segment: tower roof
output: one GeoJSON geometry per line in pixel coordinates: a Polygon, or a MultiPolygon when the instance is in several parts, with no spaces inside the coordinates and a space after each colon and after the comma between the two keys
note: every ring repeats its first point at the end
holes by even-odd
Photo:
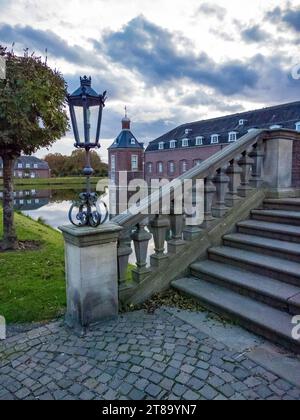
{"type": "Polygon", "coordinates": [[[127,109],[125,106],[125,115],[123,119],[122,120],[122,130],[114,142],[109,148],[109,150],[112,149],[122,149],[126,148],[131,149],[144,149],[144,145],[138,141],[131,131],[130,128],[131,120],[128,118],[127,113],[127,109]]]}

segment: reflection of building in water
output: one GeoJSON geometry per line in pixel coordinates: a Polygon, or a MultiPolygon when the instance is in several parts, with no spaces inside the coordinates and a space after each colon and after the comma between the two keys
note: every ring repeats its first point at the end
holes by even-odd
{"type": "MultiPolygon", "coordinates": [[[[50,200],[51,196],[51,190],[37,190],[34,189],[30,190],[14,191],[14,206],[16,210],[28,211],[32,210],[36,210],[48,204],[50,200]]],[[[0,200],[4,199],[3,198],[3,193],[4,192],[0,191],[0,200]]]]}
{"type": "MultiPolygon", "coordinates": [[[[37,158],[33,156],[22,156],[16,160],[14,170],[14,177],[19,178],[32,178],[30,179],[39,178],[50,178],[50,170],[47,162],[43,160],[37,158]]],[[[3,177],[3,162],[0,157],[0,177],[3,177]]]]}
{"type": "Polygon", "coordinates": [[[144,179],[144,145],[138,141],[132,133],[130,129],[131,122],[126,114],[122,121],[122,130],[114,142],[109,149],[109,166],[110,170],[109,174],[110,182],[110,209],[112,214],[120,213],[119,209],[125,207],[132,193],[127,193],[127,186],[130,181],[134,179],[144,179]],[[118,204],[116,209],[114,204],[114,203],[118,204]],[[124,173],[126,173],[125,180],[124,177],[124,173]]]}

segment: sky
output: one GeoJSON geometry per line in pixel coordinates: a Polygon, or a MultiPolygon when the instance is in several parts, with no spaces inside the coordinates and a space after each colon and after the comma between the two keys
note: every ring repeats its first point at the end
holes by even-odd
{"type": "MultiPolygon", "coordinates": [[[[79,85],[79,77],[85,75],[91,76],[94,89],[99,92],[108,91],[108,100],[103,116],[100,153],[103,160],[107,162],[107,149],[119,133],[125,105],[132,122],[132,131],[139,140],[147,143],[180,124],[293,101],[300,100],[300,80],[292,77],[292,71],[300,62],[300,0],[287,1],[259,0],[244,1],[232,0],[200,1],[196,0],[65,0],[0,0],[0,44],[11,47],[14,42],[14,50],[20,54],[25,47],[43,57],[47,48],[48,63],[51,67],[59,69],[67,81],[69,92],[74,91],[79,85]]],[[[49,150],[40,150],[36,156],[43,157],[48,153],[72,154],[74,138],[70,131],[49,150]]]]}

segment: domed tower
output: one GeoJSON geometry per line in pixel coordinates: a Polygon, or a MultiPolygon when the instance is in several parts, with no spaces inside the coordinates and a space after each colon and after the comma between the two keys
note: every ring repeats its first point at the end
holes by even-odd
{"type": "Polygon", "coordinates": [[[127,178],[129,182],[134,179],[144,179],[144,145],[138,141],[131,131],[131,122],[127,115],[127,111],[125,111],[125,115],[122,121],[122,130],[108,150],[109,154],[109,176],[111,181],[118,185],[119,185],[120,178],[119,173],[122,172],[127,172],[127,178]]]}
{"type": "MultiPolygon", "coordinates": [[[[123,192],[130,182],[135,179],[144,179],[144,145],[138,141],[131,131],[131,121],[128,117],[126,107],[125,109],[125,115],[122,121],[122,130],[108,150],[109,160],[110,195],[110,199],[116,203],[117,208],[121,205],[120,201],[122,201],[122,206],[124,206],[125,197],[123,192]]],[[[128,193],[126,198],[127,202],[132,194],[128,193]]],[[[113,214],[112,208],[116,206],[110,205],[111,213],[113,214]]]]}

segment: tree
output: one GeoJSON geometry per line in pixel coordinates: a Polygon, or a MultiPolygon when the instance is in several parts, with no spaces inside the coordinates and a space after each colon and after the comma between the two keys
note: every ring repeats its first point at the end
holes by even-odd
{"type": "MultiPolygon", "coordinates": [[[[45,161],[47,162],[51,170],[52,176],[82,176],[82,172],[85,165],[85,151],[81,150],[76,150],[72,152],[71,156],[65,156],[58,153],[54,154],[50,154],[45,157],[45,161]]],[[[108,165],[102,162],[100,157],[98,153],[94,151],[90,151],[91,159],[91,165],[94,170],[94,176],[104,177],[108,175],[108,165]]]]}
{"type": "Polygon", "coordinates": [[[3,236],[2,249],[16,249],[18,245],[14,223],[13,176],[15,159],[22,154],[29,155],[44,147],[48,147],[65,134],[68,128],[68,119],[65,109],[66,91],[66,83],[59,72],[50,68],[47,64],[33,54],[29,55],[27,49],[22,57],[8,51],[0,45],[0,56],[6,60],[6,79],[0,81],[0,155],[3,160],[3,180],[4,184],[3,199],[3,236]]]}

